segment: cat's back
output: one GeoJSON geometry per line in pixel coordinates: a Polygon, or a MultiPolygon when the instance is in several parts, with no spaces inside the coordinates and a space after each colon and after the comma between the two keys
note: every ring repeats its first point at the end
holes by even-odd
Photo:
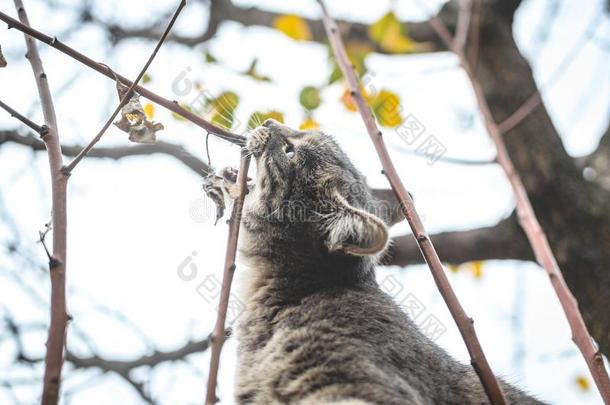
{"type": "MultiPolygon", "coordinates": [[[[407,340],[393,318],[400,315],[390,306],[386,308],[390,303],[375,286],[356,289],[341,287],[329,287],[302,298],[286,296],[278,301],[277,292],[266,297],[259,286],[259,297],[253,297],[239,322],[238,331],[241,370],[238,376],[238,402],[243,403],[321,403],[349,398],[364,400],[370,399],[370,403],[398,404],[411,403],[423,403],[414,389],[400,375],[397,368],[402,356],[395,357],[395,362],[389,360],[395,353],[398,334],[403,335],[402,341],[407,340]]],[[[274,290],[274,286],[268,286],[270,293],[274,290]]]]}

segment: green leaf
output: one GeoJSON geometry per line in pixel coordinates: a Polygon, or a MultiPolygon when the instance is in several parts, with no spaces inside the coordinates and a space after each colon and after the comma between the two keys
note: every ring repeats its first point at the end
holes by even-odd
{"type": "Polygon", "coordinates": [[[321,103],[321,99],[319,89],[315,87],[311,86],[306,86],[301,90],[299,98],[300,104],[306,109],[311,111],[316,109],[321,103]]]}
{"type": "Polygon", "coordinates": [[[210,63],[217,63],[218,61],[215,56],[208,51],[206,50],[204,53],[205,62],[210,63]]]}
{"type": "Polygon", "coordinates": [[[222,113],[218,112],[214,112],[212,115],[211,120],[212,123],[222,128],[227,129],[231,129],[233,125],[234,120],[234,116],[233,112],[226,112],[226,111],[222,113]]]}
{"type": "Polygon", "coordinates": [[[234,118],[234,113],[239,102],[239,97],[234,91],[224,91],[217,97],[208,101],[206,105],[210,110],[211,122],[225,129],[229,129],[233,126],[234,118]]]}
{"type": "Polygon", "coordinates": [[[258,59],[256,58],[252,60],[249,69],[242,73],[249,76],[256,80],[260,81],[264,81],[268,82],[271,81],[270,77],[262,75],[257,71],[256,66],[257,68],[258,59]]]}

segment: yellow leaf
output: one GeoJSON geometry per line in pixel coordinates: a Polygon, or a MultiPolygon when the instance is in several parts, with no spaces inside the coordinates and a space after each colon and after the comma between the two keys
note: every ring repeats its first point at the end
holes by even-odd
{"type": "Polygon", "coordinates": [[[143,107],[145,113],[148,118],[148,119],[152,119],[154,115],[154,105],[151,103],[146,103],[143,107]]]}
{"type": "Polygon", "coordinates": [[[480,279],[482,276],[483,265],[483,261],[474,261],[469,263],[472,274],[476,279],[480,279]]]}
{"type": "Polygon", "coordinates": [[[311,39],[311,32],[307,23],[300,17],[296,15],[283,15],[278,17],[273,21],[273,25],[276,29],[280,31],[289,37],[296,40],[306,41],[311,39]]]}
{"type": "Polygon", "coordinates": [[[590,384],[589,380],[584,376],[580,375],[576,377],[575,381],[579,388],[583,391],[588,391],[590,388],[590,384]]]}
{"type": "Polygon", "coordinates": [[[371,107],[380,125],[393,128],[396,127],[402,123],[400,99],[397,94],[387,90],[382,89],[375,97],[372,101],[371,107]]]}
{"type": "Polygon", "coordinates": [[[314,120],[311,116],[309,116],[303,121],[299,127],[300,130],[308,130],[319,129],[319,123],[314,120]]]}
{"type": "Polygon", "coordinates": [[[417,44],[408,37],[406,31],[405,27],[397,18],[393,12],[389,12],[373,24],[369,26],[368,33],[369,37],[385,51],[393,53],[404,53],[413,51],[417,48],[417,44]]]}

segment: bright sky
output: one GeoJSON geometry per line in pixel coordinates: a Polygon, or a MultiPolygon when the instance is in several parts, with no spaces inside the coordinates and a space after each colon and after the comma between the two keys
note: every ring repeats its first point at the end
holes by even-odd
{"type": "MultiPolygon", "coordinates": [[[[213,327],[215,306],[206,302],[195,289],[209,275],[221,276],[227,229],[223,224],[213,227],[211,203],[203,198],[200,177],[167,156],[149,156],[113,161],[85,158],[70,179],[68,284],[70,313],[99,353],[109,358],[131,359],[150,351],[141,334],[163,351],[207,335],[213,327]],[[181,281],[176,270],[192,253],[198,276],[192,281],[181,281]],[[139,332],[94,309],[98,304],[123,314],[139,332]]],[[[482,279],[474,279],[467,267],[449,277],[469,315],[473,317],[482,345],[496,373],[554,404],[602,403],[594,388],[584,391],[575,383],[577,376],[588,376],[587,368],[571,342],[568,328],[545,274],[533,264],[510,262],[485,262],[482,279]]],[[[230,89],[241,95],[236,117],[245,123],[253,110],[277,109],[285,113],[287,124],[297,126],[304,116],[297,97],[303,85],[323,85],[331,72],[326,48],[318,44],[296,42],[271,29],[226,23],[207,47],[223,63],[216,65],[205,64],[202,49],[165,44],[150,69],[151,83],[146,86],[168,98],[190,103],[198,94],[194,90],[185,95],[172,94],[172,84],[182,74],[214,94],[230,89]],[[258,58],[258,71],[272,78],[272,83],[257,82],[234,72],[246,70],[253,58],[258,58]]],[[[416,56],[371,56],[366,60],[376,88],[388,88],[399,94],[406,113],[415,115],[447,148],[447,156],[476,160],[492,158],[494,151],[481,125],[468,83],[450,54],[416,56]]],[[[409,149],[392,130],[386,130],[394,160],[430,232],[471,228],[492,224],[512,212],[513,200],[505,178],[497,166],[458,166],[441,162],[432,165],[399,149],[409,149]]],[[[608,74],[610,26],[607,18],[562,74],[544,93],[545,103],[571,155],[590,153],[608,121],[610,82],[608,74]]],[[[12,144],[0,147],[0,204],[14,223],[14,229],[3,219],[0,234],[3,246],[17,237],[28,256],[44,264],[45,255],[36,238],[49,218],[50,202],[46,156],[12,144]]],[[[55,97],[61,139],[65,144],[85,143],[97,132],[117,102],[113,83],[44,45],[41,53],[55,97]]],[[[547,83],[566,54],[604,7],[602,1],[563,0],[547,40],[539,40],[551,0],[525,0],[516,17],[515,32],[520,49],[532,64],[538,84],[547,83]]],[[[64,8],[79,1],[61,0],[52,9],[40,0],[25,1],[34,27],[60,38],[92,58],[104,62],[128,77],[135,77],[155,44],[149,41],[126,41],[111,49],[100,30],[91,26],[64,34],[76,17],[64,8]]],[[[313,114],[326,132],[334,135],[374,186],[386,186],[359,115],[346,111],[339,100],[343,88],[337,84],[323,90],[323,105],[313,114]]],[[[46,322],[47,312],[14,281],[16,276],[47,302],[49,285],[46,274],[4,251],[0,255],[0,308],[21,322],[46,322]]],[[[202,402],[209,359],[207,354],[191,356],[189,363],[164,364],[151,371],[138,369],[138,375],[149,379],[153,396],[170,405],[202,402]]],[[[41,123],[31,71],[24,61],[24,39],[18,31],[0,29],[0,43],[10,66],[0,71],[0,98],[41,123]]],[[[426,267],[414,266],[407,269],[381,268],[378,279],[393,276],[448,328],[437,342],[460,360],[468,362],[467,352],[426,267]]],[[[75,372],[66,367],[64,392],[79,391],[68,398],[72,404],[140,403],[139,397],[120,378],[91,371],[75,372]]],[[[331,12],[337,17],[373,23],[393,6],[400,19],[424,18],[411,1],[331,1],[331,12]]],[[[123,1],[95,1],[97,15],[106,20],[119,19],[126,23],[141,23],[172,8],[175,0],[123,1]]],[[[166,126],[159,139],[183,145],[204,159],[204,136],[195,126],[174,120],[169,113],[157,106],[155,118],[166,126]]],[[[232,404],[235,341],[226,344],[219,378],[222,404],[232,404]]],[[[319,16],[315,0],[242,2],[313,17],[319,16]]],[[[214,138],[210,142],[212,162],[216,167],[238,164],[238,149],[214,138]]],[[[177,24],[176,31],[196,34],[205,23],[198,4],[189,4],[177,24]]],[[[43,356],[45,333],[28,333],[25,342],[29,355],[43,356]]],[[[6,340],[0,343],[0,381],[7,380],[7,365],[15,347],[6,340]]],[[[129,144],[124,134],[112,126],[99,146],[129,144]]],[[[91,354],[71,327],[68,345],[82,356],[91,354]]],[[[15,390],[23,404],[37,400],[38,385],[15,390]]],[[[18,124],[5,114],[0,114],[0,128],[14,128],[18,124]]],[[[24,366],[10,369],[30,379],[32,370],[24,366]]],[[[14,15],[12,3],[4,0],[1,10],[14,15]]],[[[406,223],[393,230],[396,235],[407,232],[406,223]]],[[[0,404],[11,400],[0,388],[0,404]]]]}

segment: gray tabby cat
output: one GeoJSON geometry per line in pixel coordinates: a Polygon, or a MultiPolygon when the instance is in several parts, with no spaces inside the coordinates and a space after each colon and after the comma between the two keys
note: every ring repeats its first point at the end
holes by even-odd
{"type": "MultiPolygon", "coordinates": [[[[247,147],[256,159],[257,181],[246,197],[240,240],[240,256],[249,266],[237,268],[236,275],[243,290],[240,297],[246,308],[238,320],[237,337],[239,342],[236,402],[242,404],[485,404],[489,402],[481,384],[472,367],[458,362],[425,336],[391,298],[382,291],[375,280],[375,262],[388,244],[387,224],[393,223],[396,215],[375,202],[362,176],[331,137],[316,131],[300,132],[269,120],[251,133],[247,147]]],[[[208,184],[208,191],[235,197],[235,171],[226,170],[208,184]]],[[[537,404],[541,402],[502,381],[510,403],[537,404]]]]}

